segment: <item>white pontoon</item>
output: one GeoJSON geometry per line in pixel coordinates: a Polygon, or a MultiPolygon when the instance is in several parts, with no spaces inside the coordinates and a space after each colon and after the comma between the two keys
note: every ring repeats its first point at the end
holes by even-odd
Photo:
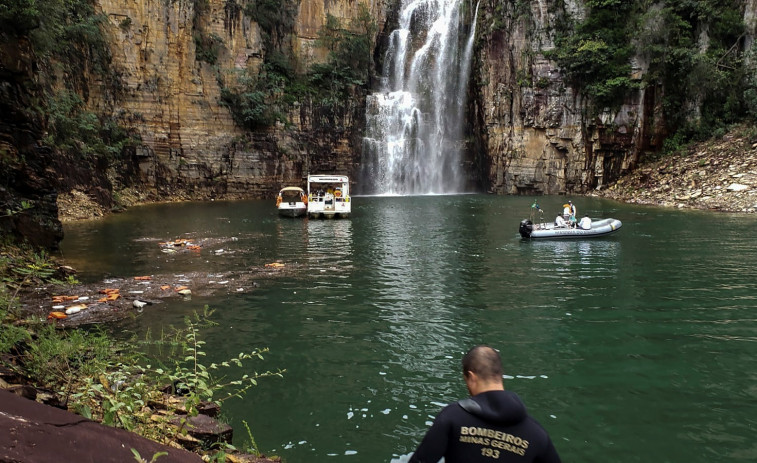
{"type": "Polygon", "coordinates": [[[339,175],[308,175],[308,196],[307,213],[310,218],[348,218],[351,212],[351,200],[349,192],[349,180],[347,176],[339,175]]]}

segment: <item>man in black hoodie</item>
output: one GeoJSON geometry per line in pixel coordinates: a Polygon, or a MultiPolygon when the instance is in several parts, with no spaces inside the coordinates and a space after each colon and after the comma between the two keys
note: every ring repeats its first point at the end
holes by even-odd
{"type": "Polygon", "coordinates": [[[464,355],[462,362],[464,379],[471,397],[446,406],[439,414],[419,446],[410,459],[409,463],[437,463],[443,456],[446,463],[509,463],[513,462],[560,463],[560,459],[548,434],[541,425],[527,414],[525,406],[515,393],[504,390],[502,365],[499,353],[490,346],[475,346],[464,355]]]}

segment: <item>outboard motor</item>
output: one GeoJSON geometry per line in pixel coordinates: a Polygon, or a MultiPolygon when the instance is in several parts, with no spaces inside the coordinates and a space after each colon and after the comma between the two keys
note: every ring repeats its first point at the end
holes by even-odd
{"type": "Polygon", "coordinates": [[[533,224],[531,220],[529,219],[525,219],[520,222],[519,231],[520,235],[524,238],[530,238],[533,228],[533,224]]]}

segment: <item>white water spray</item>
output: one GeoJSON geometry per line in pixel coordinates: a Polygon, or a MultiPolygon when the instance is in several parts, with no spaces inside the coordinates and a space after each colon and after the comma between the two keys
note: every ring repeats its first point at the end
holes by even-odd
{"type": "Polygon", "coordinates": [[[363,143],[362,182],[367,193],[396,195],[458,193],[465,187],[461,164],[461,154],[463,147],[463,118],[478,6],[467,37],[463,37],[461,14],[463,0],[402,0],[398,29],[392,32],[384,61],[381,90],[367,97],[366,134],[363,143]]]}

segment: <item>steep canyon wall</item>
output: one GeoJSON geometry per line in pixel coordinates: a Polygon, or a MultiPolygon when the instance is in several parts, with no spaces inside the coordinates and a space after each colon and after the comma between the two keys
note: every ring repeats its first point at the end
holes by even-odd
{"type": "MultiPolygon", "coordinates": [[[[44,123],[22,109],[33,106],[41,85],[40,66],[31,49],[10,35],[0,32],[4,41],[0,62],[3,113],[0,117],[0,152],[16,161],[2,163],[7,179],[3,195],[15,189],[15,205],[25,198],[39,203],[41,216],[55,215],[55,193],[77,187],[105,205],[113,191],[129,185],[153,198],[271,197],[283,184],[302,184],[307,173],[340,172],[358,179],[367,92],[375,90],[376,69],[380,69],[390,30],[396,27],[400,0],[372,0],[364,2],[376,24],[371,88],[356,87],[338,114],[324,114],[319,106],[305,101],[293,105],[286,116],[287,122],[252,131],[240,128],[221,101],[223,88],[234,87],[243,72],[254,77],[262,67],[271,44],[261,26],[244,12],[245,0],[95,0],[96,11],[108,19],[102,25],[110,53],[110,77],[95,73],[72,77],[86,81],[85,103],[92,111],[113,116],[140,139],[119,165],[95,166],[95,170],[118,171],[90,175],[44,147],[44,123]],[[213,60],[201,57],[206,50],[197,50],[206,39],[215,46],[213,60]]],[[[555,48],[556,31],[567,19],[580,20],[588,13],[585,0],[472,1],[465,8],[480,7],[466,116],[464,169],[467,183],[478,190],[502,194],[571,194],[602,187],[634,167],[644,153],[659,150],[666,130],[661,108],[663,89],[655,85],[641,85],[649,64],[641,55],[632,58],[629,80],[638,85],[619,106],[599,111],[590,110],[591,102],[547,54],[555,48]]],[[[360,15],[359,0],[290,0],[296,8],[291,28],[280,35],[277,45],[292,54],[298,73],[327,60],[330,53],[317,40],[329,14],[346,26],[360,15]]],[[[743,0],[744,47],[753,46],[757,9],[756,0],[743,0]]],[[[60,224],[53,220],[37,230],[51,240],[60,239],[60,224]]],[[[2,228],[17,231],[21,218],[14,215],[2,228]]]]}
{"type": "MultiPolygon", "coordinates": [[[[357,98],[342,116],[341,131],[335,131],[333,126],[321,127],[319,117],[303,106],[287,115],[291,125],[278,124],[272,128],[252,133],[237,128],[227,107],[220,104],[222,86],[232,86],[242,70],[254,76],[263,62],[265,45],[259,25],[244,14],[240,1],[210,0],[206,2],[151,0],[97,0],[99,9],[108,17],[107,31],[112,44],[112,65],[120,77],[123,90],[117,101],[111,102],[103,95],[93,95],[91,104],[120,115],[123,124],[133,127],[142,139],[134,155],[141,184],[159,197],[176,196],[199,198],[220,197],[270,197],[283,184],[301,184],[308,173],[337,171],[352,173],[353,160],[355,131],[360,129],[364,102],[357,98]],[[212,37],[220,44],[214,64],[198,59],[197,36],[212,37]]],[[[305,0],[300,2],[293,33],[286,38],[296,61],[301,68],[325,58],[325,51],[315,46],[315,41],[328,13],[346,24],[358,13],[357,2],[349,0],[327,1],[305,0]]],[[[375,18],[384,15],[379,6],[373,6],[375,18]]]]}
{"type": "MultiPolygon", "coordinates": [[[[654,141],[651,113],[654,109],[654,95],[641,89],[618,110],[587,119],[587,103],[577,89],[566,83],[556,63],[544,58],[543,52],[554,48],[554,31],[561,16],[582,17],[584,6],[578,1],[558,2],[540,0],[527,2],[527,7],[510,2],[496,14],[491,7],[487,9],[489,25],[496,24],[481,34],[478,72],[472,85],[476,93],[472,110],[475,115],[474,132],[480,133],[481,175],[488,190],[501,194],[552,194],[581,193],[613,180],[633,166],[643,149],[648,149],[654,141]]],[[[636,69],[635,79],[641,79],[641,70],[636,69]]]]}

